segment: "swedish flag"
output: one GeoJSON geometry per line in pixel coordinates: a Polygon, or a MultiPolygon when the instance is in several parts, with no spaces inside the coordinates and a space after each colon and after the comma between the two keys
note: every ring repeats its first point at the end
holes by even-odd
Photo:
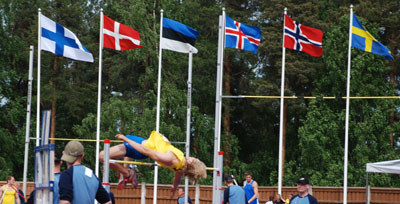
{"type": "Polygon", "coordinates": [[[375,54],[384,56],[385,58],[393,60],[394,59],[392,55],[390,54],[390,50],[382,44],[375,39],[362,25],[354,14],[353,15],[352,36],[352,42],[351,46],[367,52],[370,52],[375,54]]]}

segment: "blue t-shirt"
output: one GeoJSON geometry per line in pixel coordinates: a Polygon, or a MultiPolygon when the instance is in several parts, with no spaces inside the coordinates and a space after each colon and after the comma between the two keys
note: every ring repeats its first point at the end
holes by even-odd
{"type": "MultiPolygon", "coordinates": [[[[252,185],[254,182],[254,180],[252,180],[249,185],[246,181],[246,185],[244,186],[244,190],[246,194],[247,200],[249,200],[253,197],[255,193],[254,194],[254,190],[252,186],[252,185]]],[[[254,200],[249,204],[258,204],[258,198],[254,199],[256,200],[254,200]]]]}
{"type": "Polygon", "coordinates": [[[240,187],[236,185],[230,185],[224,192],[224,204],[228,203],[229,201],[229,204],[246,204],[247,202],[246,196],[244,191],[243,188],[240,187]]]}
{"type": "Polygon", "coordinates": [[[309,194],[307,196],[303,197],[300,197],[298,194],[296,195],[290,200],[290,204],[318,204],[318,202],[316,198],[309,194]]]}
{"type": "MultiPolygon", "coordinates": [[[[124,142],[124,144],[126,148],[126,154],[125,156],[135,159],[142,160],[140,159],[145,159],[148,157],[139,152],[131,146],[126,142],[124,142]]],[[[126,136],[128,139],[133,141],[139,144],[143,143],[141,142],[147,139],[145,139],[137,136],[130,135],[126,135],[126,136]]]]}
{"type": "Polygon", "coordinates": [[[110,201],[109,195],[100,182],[92,170],[82,165],[74,165],[69,168],[61,174],[59,184],[59,192],[60,200],[64,200],[68,201],[72,204],[93,204],[95,199],[100,203],[105,203],[110,201]]]}

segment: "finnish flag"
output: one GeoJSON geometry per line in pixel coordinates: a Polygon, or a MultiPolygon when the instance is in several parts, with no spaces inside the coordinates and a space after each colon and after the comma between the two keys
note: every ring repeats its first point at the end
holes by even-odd
{"type": "Polygon", "coordinates": [[[94,62],[93,57],[91,53],[84,47],[74,33],[55,22],[43,15],[41,15],[41,21],[40,19],[41,27],[41,50],[45,50],[53,53],[57,55],[63,56],[71,59],[88,62],[94,62]]]}

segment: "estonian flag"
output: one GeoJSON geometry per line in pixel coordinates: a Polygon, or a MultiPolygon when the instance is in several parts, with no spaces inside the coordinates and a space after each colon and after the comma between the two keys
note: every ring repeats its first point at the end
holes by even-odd
{"type": "Polygon", "coordinates": [[[362,25],[359,21],[357,17],[353,14],[352,36],[352,42],[351,46],[360,50],[384,56],[387,59],[393,60],[394,59],[390,52],[390,50],[385,46],[374,38],[362,25]]]}
{"type": "Polygon", "coordinates": [[[196,38],[199,34],[199,32],[192,28],[188,26],[167,18],[163,18],[163,26],[162,31],[161,48],[166,49],[178,52],[187,53],[190,51],[193,53],[197,53],[198,51],[194,46],[196,38]]]}

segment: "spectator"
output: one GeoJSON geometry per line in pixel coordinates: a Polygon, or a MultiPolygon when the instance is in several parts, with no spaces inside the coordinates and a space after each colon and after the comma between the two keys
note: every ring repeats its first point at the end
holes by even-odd
{"type": "Polygon", "coordinates": [[[275,194],[275,197],[274,204],[285,204],[285,202],[282,198],[280,194],[275,194]]]}
{"type": "Polygon", "coordinates": [[[54,155],[54,180],[53,197],[53,204],[58,204],[60,203],[59,192],[59,184],[61,173],[61,167],[63,163],[61,159],[61,154],[59,151],[55,150],[54,155]]]}
{"type": "Polygon", "coordinates": [[[252,179],[252,175],[248,170],[245,174],[244,189],[247,198],[248,198],[247,202],[250,204],[256,204],[260,203],[258,201],[259,192],[258,194],[258,183],[252,179]]]}
{"type": "MultiPolygon", "coordinates": [[[[179,188],[178,191],[178,196],[177,203],[180,204],[184,204],[185,194],[185,192],[183,188],[179,188]]],[[[192,204],[192,202],[189,196],[188,197],[188,204],[192,204]]]]}
{"type": "Polygon", "coordinates": [[[20,202],[20,204],[26,204],[25,201],[24,193],[23,192],[20,188],[19,182],[15,182],[15,189],[16,189],[19,196],[20,202]]]}
{"type": "Polygon", "coordinates": [[[109,194],[110,198],[112,204],[115,204],[115,199],[114,195],[110,190],[109,194]]]}
{"type": "Polygon", "coordinates": [[[292,197],[293,197],[293,193],[291,193],[287,196],[289,197],[285,200],[285,204],[289,204],[292,197]]]}
{"type": "Polygon", "coordinates": [[[229,187],[224,191],[224,204],[246,204],[247,202],[245,191],[240,187],[236,185],[233,184],[233,176],[231,175],[226,175],[224,176],[224,180],[225,184],[229,187]]]}
{"type": "Polygon", "coordinates": [[[12,176],[8,176],[6,185],[3,185],[0,189],[0,198],[1,204],[16,204],[14,203],[20,204],[20,200],[15,187],[15,178],[12,176]]]}
{"type": "Polygon", "coordinates": [[[268,204],[274,204],[273,200],[274,198],[275,197],[271,195],[270,197],[269,195],[269,200],[265,203],[268,204]]]}
{"type": "Polygon", "coordinates": [[[96,198],[99,203],[106,204],[111,204],[110,198],[107,192],[101,184],[99,180],[92,170],[82,165],[81,163],[84,157],[84,147],[80,142],[76,141],[70,141],[65,147],[61,160],[65,161],[67,165],[68,169],[61,174],[59,184],[59,188],[60,204],[92,204],[96,198]]]}
{"type": "MultiPolygon", "coordinates": [[[[60,200],[59,199],[59,181],[61,173],[61,167],[63,163],[61,159],[61,155],[60,151],[56,150],[54,152],[54,176],[53,195],[53,204],[59,204],[60,200]]],[[[27,204],[34,204],[35,202],[35,191],[36,190],[32,191],[27,202],[27,204]]]]}
{"type": "Polygon", "coordinates": [[[290,204],[318,204],[318,203],[317,199],[308,193],[310,187],[309,183],[307,179],[303,177],[302,177],[297,180],[297,188],[298,194],[291,198],[293,199],[290,200],[290,204]]]}

